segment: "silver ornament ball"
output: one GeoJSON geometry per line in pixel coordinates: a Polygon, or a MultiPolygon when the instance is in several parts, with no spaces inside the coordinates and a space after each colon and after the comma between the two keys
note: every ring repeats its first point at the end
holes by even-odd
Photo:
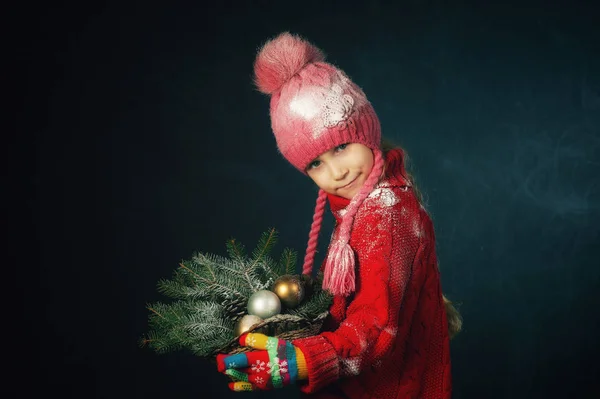
{"type": "Polygon", "coordinates": [[[274,292],[267,290],[260,290],[251,295],[248,301],[247,309],[249,314],[257,316],[263,319],[266,319],[280,313],[281,309],[281,303],[279,297],[274,292]]]}

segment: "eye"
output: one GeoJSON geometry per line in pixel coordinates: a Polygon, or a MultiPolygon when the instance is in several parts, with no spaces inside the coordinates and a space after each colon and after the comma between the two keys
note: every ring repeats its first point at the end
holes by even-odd
{"type": "Polygon", "coordinates": [[[348,144],[346,143],[344,144],[342,144],[336,147],[335,148],[336,151],[342,151],[346,148],[348,144]]]}
{"type": "Polygon", "coordinates": [[[307,166],[307,170],[313,169],[319,166],[320,165],[320,161],[316,160],[312,162],[307,166]]]}

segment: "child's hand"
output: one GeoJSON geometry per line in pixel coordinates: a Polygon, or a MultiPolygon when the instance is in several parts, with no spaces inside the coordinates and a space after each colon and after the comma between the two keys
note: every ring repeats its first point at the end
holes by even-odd
{"type": "Polygon", "coordinates": [[[268,390],[275,388],[281,388],[298,380],[306,379],[306,365],[303,353],[289,342],[257,333],[247,333],[239,337],[240,345],[260,350],[231,355],[217,354],[217,364],[218,370],[232,377],[236,381],[229,384],[229,388],[234,391],[268,390]]]}

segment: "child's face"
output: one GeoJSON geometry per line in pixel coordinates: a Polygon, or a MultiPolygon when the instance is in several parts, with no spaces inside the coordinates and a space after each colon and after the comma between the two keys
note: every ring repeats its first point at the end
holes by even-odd
{"type": "Polygon", "coordinates": [[[347,199],[351,199],[358,193],[371,172],[374,161],[372,150],[364,145],[356,143],[347,143],[334,148],[322,154],[310,163],[306,170],[309,177],[322,189],[327,193],[339,196],[347,199]]]}

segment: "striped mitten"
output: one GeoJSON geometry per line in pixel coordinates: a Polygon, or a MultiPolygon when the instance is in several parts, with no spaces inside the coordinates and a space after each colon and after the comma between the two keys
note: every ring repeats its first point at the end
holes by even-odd
{"type": "Polygon", "coordinates": [[[240,345],[259,350],[231,355],[217,354],[217,364],[218,370],[232,377],[236,381],[229,384],[229,388],[234,391],[271,390],[269,389],[280,388],[307,378],[306,362],[302,352],[287,341],[257,333],[246,333],[239,337],[240,345]]]}

